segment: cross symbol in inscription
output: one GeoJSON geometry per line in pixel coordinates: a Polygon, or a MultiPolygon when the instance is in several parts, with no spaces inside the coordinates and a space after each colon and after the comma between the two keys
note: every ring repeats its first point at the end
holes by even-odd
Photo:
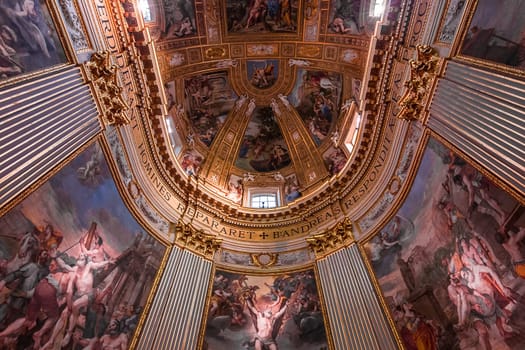
{"type": "Polygon", "coordinates": [[[266,239],[269,235],[264,232],[258,236],[261,237],[259,238],[266,239]]]}

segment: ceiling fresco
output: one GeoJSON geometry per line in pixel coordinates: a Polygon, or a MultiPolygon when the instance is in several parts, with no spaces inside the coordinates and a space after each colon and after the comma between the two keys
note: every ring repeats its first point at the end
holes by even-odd
{"type": "Polygon", "coordinates": [[[279,170],[285,167],[291,163],[290,155],[278,124],[276,122],[272,109],[269,107],[256,108],[256,109],[249,122],[238,154],[238,158],[235,164],[240,168],[248,171],[265,172],[279,170]]]}
{"type": "Polygon", "coordinates": [[[406,349],[412,348],[416,339],[433,339],[440,349],[521,349],[525,340],[522,332],[524,323],[522,299],[525,288],[523,277],[522,247],[519,242],[525,237],[525,218],[523,206],[459,155],[434,138],[430,138],[412,187],[406,199],[393,218],[365,244],[367,255],[406,349]],[[410,329],[410,324],[416,320],[423,325],[421,333],[410,329]]]}
{"type": "Polygon", "coordinates": [[[197,176],[199,172],[201,164],[203,160],[203,156],[194,150],[188,150],[182,155],[180,164],[183,169],[188,176],[197,176]]]}
{"type": "Polygon", "coordinates": [[[0,7],[0,81],[27,73],[32,72],[55,65],[66,62],[65,54],[52,21],[48,7],[44,1],[23,2],[23,9],[18,2],[4,2],[0,7]]]}
{"type": "Polygon", "coordinates": [[[279,60],[247,60],[247,77],[252,85],[257,88],[262,89],[268,88],[274,85],[279,75],[279,60]]]}
{"type": "Polygon", "coordinates": [[[326,164],[328,170],[331,176],[337,175],[344,167],[348,161],[348,157],[344,151],[340,148],[335,148],[332,146],[323,154],[323,158],[326,164]]]}
{"type": "Polygon", "coordinates": [[[196,35],[197,29],[195,15],[194,2],[190,0],[180,0],[178,1],[163,1],[162,3],[163,7],[164,19],[162,35],[163,38],[179,38],[187,36],[192,36],[196,35]]]}
{"type": "Polygon", "coordinates": [[[173,151],[172,157],[184,174],[206,184],[210,191],[240,206],[247,206],[250,189],[261,188],[277,189],[281,206],[293,203],[311,193],[341,172],[352,158],[352,154],[341,144],[354,116],[350,111],[351,100],[358,102],[371,32],[369,24],[376,21],[368,16],[370,4],[364,1],[230,0],[216,1],[182,0],[173,3],[166,1],[151,8],[153,20],[147,23],[155,43],[161,77],[164,81],[169,116],[166,120],[169,130],[167,139],[173,151]],[[246,173],[256,175],[256,181],[248,183],[246,173]]]}
{"type": "Polygon", "coordinates": [[[261,349],[263,344],[279,344],[279,349],[294,349],[311,350],[328,349],[327,334],[321,306],[321,299],[316,284],[314,270],[309,270],[282,275],[262,276],[247,275],[220,270],[216,271],[213,280],[213,291],[207,311],[204,345],[205,349],[243,348],[248,349],[252,348],[261,349]],[[268,329],[262,327],[263,316],[271,319],[271,325],[268,329]]]}
{"type": "Polygon", "coordinates": [[[119,348],[127,348],[148,305],[148,300],[156,288],[155,281],[169,250],[166,244],[147,232],[143,226],[134,218],[122,198],[112,177],[108,162],[99,143],[93,143],[48,180],[42,183],[24,200],[0,217],[0,269],[2,297],[0,320],[2,325],[0,349],[76,349],[77,345],[90,343],[100,334],[114,328],[115,324],[123,325],[128,321],[128,326],[119,328],[118,337],[119,348]],[[19,321],[34,323],[29,328],[19,321]]]}
{"type": "Polygon", "coordinates": [[[297,80],[289,99],[291,103],[297,110],[316,145],[320,145],[325,140],[337,119],[337,112],[339,109],[340,96],[342,88],[342,79],[340,74],[326,71],[315,71],[300,69],[297,72],[297,80]]]}
{"type": "MultiPolygon", "coordinates": [[[[368,345],[364,329],[372,329],[378,344],[389,336],[394,348],[457,349],[520,349],[525,342],[524,267],[525,211],[522,203],[507,192],[508,186],[468,152],[455,147],[428,124],[436,84],[449,81],[440,65],[459,63],[452,58],[426,51],[427,58],[418,55],[428,32],[409,42],[416,27],[409,16],[423,16],[416,5],[431,3],[423,0],[388,2],[388,15],[399,22],[380,23],[371,35],[373,0],[152,0],[151,38],[140,19],[134,24],[135,2],[104,2],[113,11],[119,49],[108,53],[107,65],[75,61],[72,67],[91,102],[98,129],[92,140],[74,152],[58,156],[55,165],[22,193],[2,219],[0,239],[0,273],[7,276],[27,238],[38,242],[28,265],[49,264],[48,277],[38,283],[60,283],[50,297],[60,302],[38,316],[20,311],[18,303],[30,306],[39,296],[37,287],[22,292],[35,297],[22,301],[16,290],[0,290],[8,297],[0,311],[0,349],[16,340],[18,348],[90,348],[99,343],[133,348],[160,348],[150,342],[173,348],[317,350],[353,348],[337,338],[338,332],[368,345]],[[98,114],[106,101],[93,80],[80,81],[86,70],[111,70],[120,63],[113,87],[129,106],[120,105],[130,120],[106,120],[98,114]],[[398,111],[415,105],[426,111],[410,118],[398,111]],[[87,265],[93,275],[83,282],[73,275],[87,265]],[[424,98],[408,100],[411,84],[424,98]],[[418,81],[416,68],[425,70],[418,81]],[[184,346],[170,346],[175,339],[184,346]]],[[[483,41],[481,35],[492,28],[473,28],[454,44],[461,55],[521,68],[520,56],[509,46],[505,58],[493,57],[502,37],[483,41]]],[[[468,1],[469,22],[481,23],[493,7],[485,0],[468,1]]],[[[9,46],[9,31],[0,24],[0,44],[6,60],[19,58],[17,48],[9,46]]],[[[428,18],[438,14],[432,10],[421,26],[439,26],[428,18]]],[[[17,13],[14,21],[27,25],[24,15],[17,13]]],[[[13,269],[19,275],[27,266],[22,263],[13,269]]],[[[507,14],[521,7],[517,5],[500,11],[507,14]]],[[[45,71],[42,78],[61,77],[45,71]]],[[[459,5],[454,0],[440,6],[459,5]]]]}
{"type": "Polygon", "coordinates": [[[226,0],[226,9],[228,16],[227,28],[229,33],[267,33],[290,32],[296,32],[298,25],[298,9],[299,1],[287,0],[226,0]]]}
{"type": "Polygon", "coordinates": [[[211,73],[195,76],[184,80],[184,87],[187,116],[192,130],[193,136],[205,145],[209,147],[222,126],[228,114],[233,107],[237,96],[230,86],[227,72],[221,72],[211,73]]]}
{"type": "MultiPolygon", "coordinates": [[[[479,1],[475,12],[472,17],[468,31],[465,36],[461,50],[461,54],[471,57],[485,60],[496,63],[508,65],[522,71],[525,70],[525,64],[523,40],[523,34],[525,27],[525,18],[523,14],[525,10],[525,5],[523,1],[511,0],[507,0],[500,3],[496,3],[486,0],[479,1]]],[[[456,11],[456,17],[462,13],[460,6],[456,11]]]]}
{"type": "MultiPolygon", "coordinates": [[[[339,0],[331,2],[330,19],[329,32],[345,34],[357,34],[363,31],[365,22],[361,17],[361,8],[364,4],[360,1],[348,0],[339,0]]],[[[363,3],[367,3],[364,0],[363,3]]]]}

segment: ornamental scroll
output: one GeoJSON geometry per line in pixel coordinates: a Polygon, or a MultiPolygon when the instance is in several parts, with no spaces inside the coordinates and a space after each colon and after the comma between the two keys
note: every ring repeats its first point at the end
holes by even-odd
{"type": "Polygon", "coordinates": [[[314,235],[306,239],[307,243],[314,252],[318,258],[342,248],[352,242],[354,239],[352,232],[352,223],[349,218],[345,218],[342,222],[340,222],[332,229],[320,234],[314,235]]]}
{"type": "Polygon", "coordinates": [[[213,235],[207,234],[201,231],[196,230],[189,225],[178,222],[175,227],[175,242],[187,249],[188,249],[207,258],[212,258],[214,254],[220,247],[222,243],[222,240],[213,235]]]}
{"type": "Polygon", "coordinates": [[[399,103],[401,109],[397,115],[398,119],[403,119],[409,121],[421,120],[423,111],[435,79],[439,66],[439,59],[433,48],[428,45],[417,45],[417,60],[410,60],[410,79],[403,84],[407,88],[399,103]]]}
{"type": "Polygon", "coordinates": [[[93,54],[88,62],[85,63],[85,70],[88,77],[88,81],[92,83],[96,97],[98,98],[100,106],[102,110],[104,124],[120,126],[128,124],[130,122],[125,113],[129,108],[122,95],[123,89],[118,83],[117,66],[110,63],[110,56],[108,51],[101,51],[93,54]]]}
{"type": "Polygon", "coordinates": [[[278,259],[278,254],[276,253],[260,253],[256,254],[252,253],[250,256],[252,262],[255,266],[265,269],[263,268],[268,268],[275,265],[277,263],[278,259]]]}

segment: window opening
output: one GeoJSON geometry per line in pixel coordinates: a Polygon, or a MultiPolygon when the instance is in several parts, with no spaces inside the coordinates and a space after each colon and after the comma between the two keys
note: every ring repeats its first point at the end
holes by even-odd
{"type": "Polygon", "coordinates": [[[251,196],[251,207],[254,208],[264,209],[267,208],[275,208],[277,205],[277,198],[276,194],[256,194],[251,196]]]}

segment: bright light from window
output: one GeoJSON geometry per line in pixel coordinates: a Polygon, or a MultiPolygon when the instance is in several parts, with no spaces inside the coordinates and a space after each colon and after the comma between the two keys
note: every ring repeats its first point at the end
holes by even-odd
{"type": "Polygon", "coordinates": [[[145,22],[146,21],[147,22],[152,20],[151,15],[151,13],[148,0],[139,0],[138,3],[139,10],[140,10],[143,16],[145,22]]]}
{"type": "Polygon", "coordinates": [[[373,0],[371,3],[370,13],[372,17],[381,17],[385,9],[385,0],[373,0]]]}
{"type": "Polygon", "coordinates": [[[356,114],[350,128],[349,136],[346,141],[345,144],[350,153],[351,152],[355,146],[359,132],[359,130],[361,122],[361,116],[360,114],[356,114]]]}
{"type": "Polygon", "coordinates": [[[171,116],[167,116],[165,120],[166,125],[171,145],[172,145],[175,154],[178,155],[182,149],[182,143],[175,127],[174,126],[173,121],[171,116]]]}
{"type": "Polygon", "coordinates": [[[251,197],[251,207],[254,208],[275,208],[277,205],[277,198],[275,194],[256,194],[251,197]]]}

